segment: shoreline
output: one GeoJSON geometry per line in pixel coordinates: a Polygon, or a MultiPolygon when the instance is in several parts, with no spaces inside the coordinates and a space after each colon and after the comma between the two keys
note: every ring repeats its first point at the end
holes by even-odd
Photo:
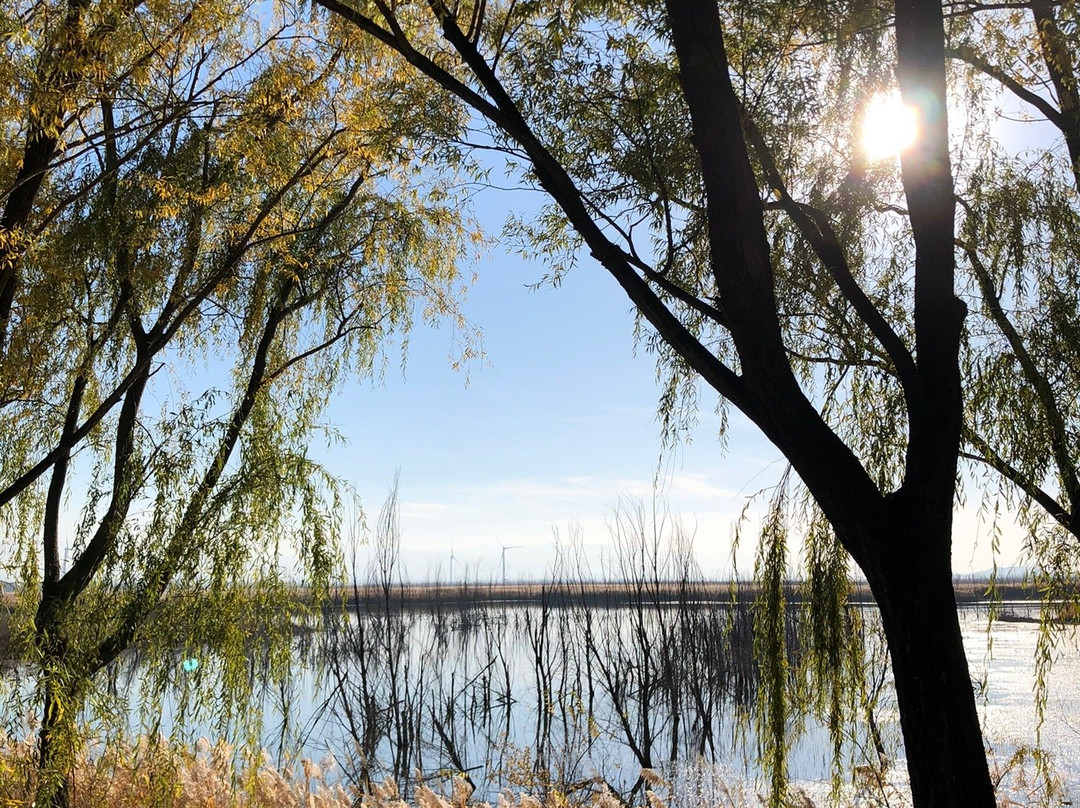
{"type": "MultiPolygon", "coordinates": [[[[750,606],[760,593],[760,587],[748,581],[644,582],[532,582],[504,583],[468,581],[456,583],[394,583],[388,586],[366,583],[335,587],[323,609],[359,609],[438,611],[444,609],[464,611],[474,606],[520,608],[534,606],[553,608],[587,607],[601,609],[620,608],[639,603],[662,607],[690,604],[702,606],[750,606]]],[[[1040,617],[1017,613],[1007,608],[1009,604],[1037,605],[1040,601],[1039,591],[1033,583],[1010,579],[996,584],[994,598],[988,597],[989,581],[984,579],[961,579],[954,583],[958,608],[989,608],[996,603],[999,609],[995,619],[1004,622],[1038,622],[1040,617]]],[[[15,601],[15,594],[5,593],[0,598],[0,665],[12,664],[10,620],[15,601]]],[[[875,602],[866,582],[854,582],[848,600],[850,606],[871,607],[875,602]]],[[[786,582],[784,595],[789,609],[803,604],[802,581],[786,582]]],[[[304,588],[296,588],[295,593],[297,601],[310,602],[310,592],[304,588]]],[[[1067,619],[1062,622],[1075,623],[1077,619],[1067,619]]]]}
{"type": "MultiPolygon", "coordinates": [[[[617,607],[643,601],[656,605],[691,603],[706,605],[750,604],[760,595],[760,587],[751,582],[713,581],[681,582],[581,582],[568,581],[501,583],[488,582],[432,583],[398,582],[385,586],[368,582],[335,588],[331,601],[355,608],[360,605],[399,608],[465,608],[475,603],[515,606],[547,605],[552,607],[582,605],[597,607],[617,607]]],[[[1035,584],[1012,580],[996,583],[993,598],[988,597],[990,582],[984,579],[963,579],[953,583],[958,607],[988,607],[993,603],[1020,602],[1038,604],[1040,596],[1035,584]]],[[[875,601],[866,582],[854,582],[848,600],[851,605],[873,605],[875,601]]],[[[790,606],[803,603],[802,582],[792,580],[785,584],[785,598],[790,606]]]]}

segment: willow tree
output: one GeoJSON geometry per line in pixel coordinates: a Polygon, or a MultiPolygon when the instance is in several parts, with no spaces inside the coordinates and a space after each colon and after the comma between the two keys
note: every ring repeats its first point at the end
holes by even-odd
{"type": "Polygon", "coordinates": [[[1050,3],[1037,1],[1004,8],[975,6],[955,15],[947,54],[958,72],[965,71],[965,87],[987,105],[1005,106],[1018,119],[1011,127],[1029,142],[1023,154],[1008,153],[991,142],[981,149],[958,193],[964,219],[956,242],[974,299],[967,368],[970,381],[965,428],[966,455],[998,471],[1008,501],[1027,526],[1031,556],[1047,575],[1043,588],[1050,598],[1077,594],[1068,577],[1075,575],[1080,523],[1080,409],[1080,284],[1080,88],[1077,83],[1080,42],[1077,8],[1074,2],[1050,3]]]}
{"type": "MultiPolygon", "coordinates": [[[[0,228],[0,488],[6,560],[22,569],[18,649],[35,671],[40,710],[37,804],[65,802],[65,773],[78,744],[77,715],[109,666],[134,644],[151,664],[142,685],[144,698],[166,687],[201,685],[225,726],[251,708],[252,669],[274,679],[288,674],[294,586],[304,580],[316,600],[325,593],[336,562],[336,485],[307,454],[323,407],[344,373],[371,371],[389,334],[406,330],[416,316],[461,324],[454,304],[460,285],[454,263],[468,234],[454,199],[417,168],[433,147],[428,135],[457,129],[461,113],[423,89],[404,86],[384,51],[333,36],[301,9],[269,4],[255,22],[237,4],[101,1],[6,5],[0,184],[4,208],[0,228]],[[199,672],[184,675],[177,654],[201,658],[199,672]]],[[[440,163],[452,172],[453,153],[443,150],[440,163]]]]}
{"type": "MultiPolygon", "coordinates": [[[[912,791],[916,806],[993,806],[994,798],[958,621],[951,572],[952,525],[963,411],[959,352],[966,307],[956,294],[954,177],[948,138],[944,23],[941,5],[931,0],[901,0],[878,28],[872,4],[717,3],[713,0],[669,0],[665,3],[473,3],[316,0],[318,4],[395,52],[489,123],[493,144],[518,158],[523,177],[539,185],[554,203],[548,215],[524,229],[559,261],[581,246],[628,294],[672,372],[665,402],[675,402],[681,380],[701,380],[751,420],[784,453],[875,593],[890,651],[912,791]],[[873,94],[897,86],[905,104],[916,109],[921,133],[894,164],[872,165],[860,154],[855,122],[873,94]],[[892,181],[899,197],[885,205],[868,188],[892,181]]],[[[782,550],[783,531],[769,527],[764,537],[782,550]]]]}

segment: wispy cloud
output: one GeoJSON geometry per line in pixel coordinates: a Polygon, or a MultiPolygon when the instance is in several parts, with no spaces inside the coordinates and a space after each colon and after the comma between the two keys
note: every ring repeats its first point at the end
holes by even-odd
{"type": "Polygon", "coordinates": [[[406,501],[401,504],[400,513],[403,518],[428,517],[443,514],[451,507],[447,503],[428,502],[412,502],[406,501]]]}

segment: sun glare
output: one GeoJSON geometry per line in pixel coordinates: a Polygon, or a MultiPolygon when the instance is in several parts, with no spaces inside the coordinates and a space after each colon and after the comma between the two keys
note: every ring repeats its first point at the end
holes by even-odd
{"type": "Polygon", "coordinates": [[[903,104],[898,94],[876,95],[865,108],[862,127],[862,146],[868,158],[872,160],[883,160],[897,155],[913,143],[919,133],[918,113],[914,107],[903,104]]]}

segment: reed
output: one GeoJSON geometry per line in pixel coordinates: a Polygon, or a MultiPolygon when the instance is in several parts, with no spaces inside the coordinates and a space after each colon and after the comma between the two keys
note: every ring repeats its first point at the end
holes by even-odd
{"type": "MultiPolygon", "coordinates": [[[[397,522],[392,498],[375,526],[373,560],[366,570],[355,569],[346,607],[332,617],[323,636],[322,659],[328,685],[324,714],[336,724],[346,780],[365,793],[389,777],[404,794],[410,794],[418,771],[425,780],[447,784],[458,777],[484,797],[508,787],[526,789],[540,798],[592,790],[598,781],[628,804],[640,800],[649,784],[638,772],[664,769],[684,760],[720,761],[736,743],[748,744],[750,758],[755,754],[750,713],[756,708],[761,672],[755,653],[754,592],[746,588],[729,589],[724,598],[701,574],[693,558],[691,539],[677,522],[629,501],[612,518],[614,550],[602,579],[595,578],[569,545],[547,581],[511,588],[475,581],[411,586],[399,564],[397,522]]],[[[794,689],[804,654],[799,626],[803,611],[792,606],[781,616],[794,689]]],[[[862,631],[862,622],[853,619],[847,630],[862,631]]]]}
{"type": "MultiPolygon", "coordinates": [[[[134,743],[118,740],[90,745],[82,749],[69,776],[70,808],[282,808],[301,805],[305,808],[350,808],[358,802],[355,791],[334,780],[330,773],[335,763],[330,759],[319,765],[304,759],[294,767],[274,768],[265,755],[238,759],[234,748],[224,742],[213,744],[203,740],[191,748],[166,742],[163,738],[151,741],[144,737],[134,743]]],[[[29,808],[33,805],[37,773],[33,741],[8,741],[0,744],[0,804],[6,808],[29,808]]]]}
{"type": "MultiPolygon", "coordinates": [[[[648,786],[638,804],[630,806],[600,783],[573,796],[552,792],[540,797],[526,792],[497,794],[488,802],[475,799],[473,789],[464,778],[454,778],[444,792],[433,788],[421,780],[412,784],[410,800],[406,801],[392,778],[364,790],[333,783],[334,760],[326,760],[319,765],[304,759],[294,767],[274,768],[264,755],[238,762],[234,748],[223,742],[212,744],[204,739],[192,748],[144,738],[133,744],[118,741],[86,747],[79,755],[71,778],[71,808],[667,808],[671,787],[653,772],[643,773],[648,786]]],[[[33,796],[32,742],[0,740],[0,804],[6,808],[31,808],[33,796]]],[[[748,808],[759,803],[752,790],[722,785],[708,794],[707,808],[748,808]]]]}
{"type": "MultiPolygon", "coordinates": [[[[393,777],[362,787],[340,783],[336,760],[329,755],[317,764],[307,758],[290,765],[272,766],[266,752],[245,755],[224,741],[212,743],[204,739],[190,747],[144,737],[133,743],[116,738],[83,747],[69,776],[71,808],[754,808],[765,804],[762,795],[745,779],[726,780],[702,759],[681,763],[663,777],[655,770],[641,770],[639,778],[643,785],[635,801],[618,795],[599,775],[577,784],[558,785],[552,775],[537,773],[528,760],[510,786],[481,801],[467,777],[457,774],[438,784],[417,774],[404,794],[393,777]]],[[[991,770],[1001,808],[1045,808],[1070,804],[1068,791],[1038,750],[1024,747],[1003,758],[991,756],[991,770]]],[[[870,806],[908,807],[911,799],[902,785],[882,778],[882,772],[863,766],[855,768],[851,784],[839,793],[812,797],[800,788],[788,788],[784,805],[788,808],[850,808],[870,806]]],[[[14,741],[0,736],[0,807],[32,808],[37,773],[33,740],[14,741]]]]}

